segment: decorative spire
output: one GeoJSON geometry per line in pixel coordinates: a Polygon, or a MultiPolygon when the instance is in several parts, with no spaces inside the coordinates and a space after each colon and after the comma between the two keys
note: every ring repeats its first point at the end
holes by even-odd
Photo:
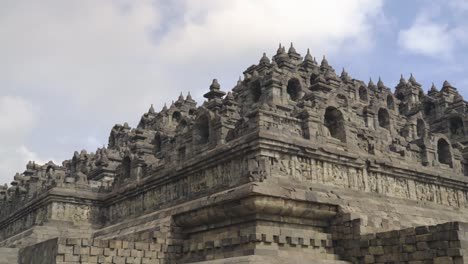
{"type": "Polygon", "coordinates": [[[183,101],[184,100],[183,93],[181,92],[178,98],[179,101],[183,101]]]}
{"type": "Polygon", "coordinates": [[[378,79],[377,87],[380,89],[385,89],[386,87],[381,79],[380,75],[379,77],[379,81],[378,79]]]}
{"type": "Polygon", "coordinates": [[[241,76],[239,76],[237,83],[237,85],[240,85],[242,82],[241,76]]]}
{"type": "Polygon", "coordinates": [[[368,88],[373,89],[375,89],[377,87],[373,81],[371,77],[368,84],[368,88]]]}
{"type": "Polygon", "coordinates": [[[304,59],[304,61],[314,62],[313,61],[313,59],[310,53],[310,49],[308,47],[307,52],[307,53],[304,59]]]}
{"type": "Polygon", "coordinates": [[[334,71],[330,69],[328,69],[328,71],[327,69],[325,73],[324,76],[325,74],[325,79],[328,80],[332,80],[337,81],[339,82],[340,80],[336,75],[334,71]]]}
{"type": "Polygon", "coordinates": [[[217,79],[213,79],[212,84],[210,86],[210,91],[219,90],[220,90],[220,84],[219,84],[217,79]]]}
{"type": "Polygon", "coordinates": [[[341,76],[340,76],[343,81],[346,82],[351,82],[351,78],[347,72],[346,71],[344,67],[343,68],[341,74],[341,76]]]}
{"type": "Polygon", "coordinates": [[[191,96],[190,91],[189,91],[186,98],[187,101],[192,101],[193,100],[191,96]]]}
{"type": "Polygon", "coordinates": [[[297,52],[293,45],[292,41],[290,47],[288,51],[289,54],[294,53],[296,54],[297,52]]]}
{"type": "Polygon", "coordinates": [[[433,81],[432,84],[432,85],[430,89],[430,93],[432,93],[439,92],[437,88],[434,83],[433,81]]]}
{"type": "Polygon", "coordinates": [[[311,50],[307,49],[307,53],[304,58],[302,65],[303,67],[308,68],[313,68],[316,64],[313,59],[313,58],[310,53],[310,51],[311,50]]]}
{"type": "Polygon", "coordinates": [[[443,84],[443,88],[453,87],[446,79],[443,84]]]}
{"type": "Polygon", "coordinates": [[[277,50],[277,55],[278,55],[282,53],[282,46],[280,42],[279,45],[279,46],[277,50]]]}
{"type": "Polygon", "coordinates": [[[321,62],[321,68],[328,68],[329,66],[328,61],[325,56],[324,54],[322,61],[321,62]]]}
{"type": "Polygon", "coordinates": [[[401,75],[398,86],[403,86],[407,84],[407,82],[405,78],[404,79],[403,74],[401,74],[401,75]]]}
{"type": "Polygon", "coordinates": [[[153,114],[155,113],[155,111],[152,103],[148,111],[148,113],[153,114]]]}
{"type": "Polygon", "coordinates": [[[267,57],[265,52],[264,51],[262,58],[260,60],[259,64],[261,65],[270,64],[270,59],[267,57]]]}
{"type": "Polygon", "coordinates": [[[413,85],[417,86],[421,86],[422,85],[418,83],[414,77],[412,73],[410,75],[409,82],[413,85]]]}
{"type": "Polygon", "coordinates": [[[164,105],[162,109],[162,111],[167,111],[168,109],[167,105],[165,102],[164,105]]]}
{"type": "Polygon", "coordinates": [[[220,85],[217,80],[218,79],[213,79],[212,83],[209,88],[210,90],[209,92],[204,95],[204,97],[210,100],[216,98],[222,98],[226,93],[220,90],[220,85]]]}
{"type": "Polygon", "coordinates": [[[231,92],[228,92],[226,96],[223,101],[225,105],[232,105],[236,104],[234,97],[231,92]]]}

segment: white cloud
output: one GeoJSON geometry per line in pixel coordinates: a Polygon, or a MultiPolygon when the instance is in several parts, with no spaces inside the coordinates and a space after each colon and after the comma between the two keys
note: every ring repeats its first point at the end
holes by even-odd
{"type": "MultiPolygon", "coordinates": [[[[0,64],[0,81],[25,90],[40,89],[43,93],[66,100],[88,112],[92,112],[98,107],[101,112],[123,114],[133,109],[136,102],[149,105],[151,97],[159,96],[163,100],[175,95],[181,90],[187,91],[186,83],[177,80],[180,73],[173,69],[181,65],[199,67],[200,62],[207,67],[217,67],[224,59],[246,56],[257,59],[264,49],[275,49],[278,42],[288,43],[293,41],[301,48],[310,47],[318,55],[335,52],[347,41],[354,41],[366,46],[372,42],[372,19],[380,14],[382,2],[373,0],[326,1],[292,0],[287,3],[277,0],[245,0],[223,1],[208,0],[162,1],[119,1],[97,1],[87,0],[76,2],[49,0],[39,2],[18,0],[6,5],[0,13],[0,31],[3,39],[0,55],[5,63],[0,64]],[[177,19],[169,20],[169,12],[175,12],[177,19]],[[178,92],[165,87],[178,85],[178,92]],[[165,9],[163,5],[174,5],[165,9]]],[[[361,45],[354,50],[366,50],[361,45]]]]}
{"type": "Polygon", "coordinates": [[[443,8],[447,8],[447,12],[451,14],[462,14],[468,10],[468,1],[464,0],[451,0],[446,2],[442,1],[436,1],[424,7],[420,10],[412,24],[409,28],[400,30],[398,40],[398,44],[406,51],[413,53],[437,58],[446,59],[452,58],[457,46],[463,43],[466,44],[468,39],[464,24],[464,16],[453,16],[455,23],[449,24],[447,19],[438,19],[444,15],[443,8]]]}
{"type": "MultiPolygon", "coordinates": [[[[259,55],[261,50],[268,48],[279,42],[287,44],[292,41],[303,47],[309,47],[315,52],[334,52],[343,47],[344,41],[358,41],[362,44],[372,43],[371,39],[374,19],[381,15],[382,1],[360,0],[341,1],[337,0],[321,1],[301,1],[261,0],[254,1],[246,0],[218,1],[214,0],[187,0],[184,7],[186,11],[184,17],[184,22],[168,33],[162,40],[160,46],[160,53],[168,58],[177,59],[183,62],[192,59],[214,60],[219,61],[224,58],[232,58],[244,53],[259,55]]],[[[359,51],[362,46],[357,46],[354,51],[359,51]]]]}
{"type": "Polygon", "coordinates": [[[24,165],[30,160],[38,160],[37,155],[24,146],[24,142],[33,129],[37,121],[37,113],[38,109],[34,107],[31,103],[20,97],[14,96],[0,96],[0,179],[0,183],[11,181],[15,172],[24,170],[24,165]]]}
{"type": "Polygon", "coordinates": [[[447,25],[428,22],[423,23],[419,22],[407,29],[400,32],[398,42],[401,47],[408,51],[423,55],[434,57],[440,57],[447,58],[453,53],[455,39],[452,31],[450,31],[447,25]]]}

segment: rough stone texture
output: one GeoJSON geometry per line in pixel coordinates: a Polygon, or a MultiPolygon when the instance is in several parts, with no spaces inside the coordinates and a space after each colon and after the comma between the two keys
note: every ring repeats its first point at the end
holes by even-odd
{"type": "Polygon", "coordinates": [[[422,226],[390,231],[379,233],[361,235],[359,219],[351,221],[347,221],[337,224],[332,227],[333,236],[335,240],[335,251],[348,260],[354,263],[464,263],[466,253],[468,238],[466,231],[468,231],[468,224],[456,222],[452,222],[431,226],[422,226]]]}
{"type": "Polygon", "coordinates": [[[0,248],[0,264],[11,264],[18,263],[18,255],[19,249],[17,248],[0,248]]]}
{"type": "Polygon", "coordinates": [[[79,151],[60,165],[28,163],[24,172],[16,174],[10,186],[0,187],[0,248],[23,248],[22,263],[28,263],[27,255],[44,264],[51,259],[57,263],[379,263],[462,263],[466,247],[463,222],[468,222],[468,126],[467,104],[451,83],[445,82],[440,91],[433,86],[427,95],[412,75],[407,81],[402,77],[393,93],[382,81],[365,83],[352,78],[344,70],[339,77],[325,58],[318,64],[308,51],[303,59],[291,45],[288,51],[282,46],[271,60],[264,55],[258,64],[250,66],[230,93],[223,92],[217,80],[213,81],[204,97],[208,100],[198,107],[190,95],[180,97],[174,103],[158,112],[151,106],[134,129],[125,124],[112,127],[108,145],[93,152],[79,151]],[[150,258],[136,256],[148,252],[138,247],[149,247],[150,258]]]}
{"type": "MultiPolygon", "coordinates": [[[[119,240],[97,240],[89,239],[70,238],[66,239],[53,239],[31,246],[25,248],[20,251],[20,257],[19,264],[26,264],[30,263],[39,264],[57,264],[80,263],[107,263],[111,264],[142,263],[164,263],[175,258],[176,253],[169,253],[167,248],[163,244],[142,242],[131,242],[119,240]]],[[[181,250],[173,250],[177,253],[181,250]]]]}

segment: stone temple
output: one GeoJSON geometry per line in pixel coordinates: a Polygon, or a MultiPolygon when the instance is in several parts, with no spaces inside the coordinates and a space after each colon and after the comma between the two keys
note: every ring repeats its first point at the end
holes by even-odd
{"type": "Polygon", "coordinates": [[[318,64],[308,51],[304,58],[292,46],[287,50],[282,46],[270,60],[265,54],[258,63],[245,70],[243,79],[227,94],[215,79],[204,96],[207,100],[200,106],[189,96],[181,96],[171,105],[158,112],[151,107],[134,129],[127,124],[114,126],[110,133],[108,145],[93,152],[81,151],[59,165],[52,162],[42,165],[30,162],[23,173],[16,174],[10,186],[0,187],[0,263],[62,264],[67,263],[136,263],[140,264],[197,263],[204,264],[239,263],[295,263],[375,263],[448,264],[468,263],[468,223],[468,160],[468,105],[454,86],[445,80],[440,90],[433,85],[427,94],[413,76],[401,78],[393,93],[382,81],[365,83],[350,77],[344,69],[339,76],[325,58],[318,64]]]}

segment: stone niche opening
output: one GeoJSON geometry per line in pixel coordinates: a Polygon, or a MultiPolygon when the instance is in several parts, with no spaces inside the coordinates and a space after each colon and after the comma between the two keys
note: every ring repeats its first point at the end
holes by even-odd
{"type": "Polygon", "coordinates": [[[301,91],[301,86],[299,81],[297,78],[293,78],[288,81],[287,88],[286,90],[288,95],[291,100],[296,101],[300,99],[301,91]]]}
{"type": "Polygon", "coordinates": [[[181,113],[177,111],[175,111],[172,115],[172,121],[177,122],[179,122],[181,118],[181,113]]]}
{"type": "Polygon", "coordinates": [[[254,103],[259,102],[260,98],[261,98],[262,92],[261,86],[259,81],[254,81],[252,85],[250,90],[251,92],[252,100],[254,103]]]}
{"type": "Polygon", "coordinates": [[[122,180],[130,178],[131,174],[131,160],[129,156],[123,158],[121,166],[121,178],[122,180]]]}
{"type": "Polygon", "coordinates": [[[391,110],[394,110],[395,108],[395,106],[394,99],[392,95],[388,95],[387,98],[387,108],[391,110]]]}
{"type": "Polygon", "coordinates": [[[208,143],[210,135],[209,119],[207,115],[201,115],[196,122],[195,128],[194,131],[195,135],[194,136],[195,139],[197,144],[204,144],[208,143]]]}
{"type": "Polygon", "coordinates": [[[359,89],[359,97],[361,101],[366,102],[368,100],[368,96],[367,89],[363,86],[362,85],[359,89]]]}
{"type": "Polygon", "coordinates": [[[55,172],[55,168],[51,165],[47,166],[46,170],[46,174],[53,173],[55,172]]]}
{"type": "Polygon", "coordinates": [[[438,142],[437,146],[438,160],[441,164],[444,164],[449,166],[452,167],[452,157],[449,143],[444,139],[439,139],[438,142]]]}
{"type": "Polygon", "coordinates": [[[339,140],[342,142],[346,142],[346,134],[343,115],[341,111],[334,107],[328,107],[326,110],[324,118],[324,123],[325,125],[328,129],[330,133],[330,136],[339,140]]]}
{"type": "Polygon", "coordinates": [[[420,90],[418,94],[418,98],[420,102],[421,101],[423,100],[425,96],[424,91],[420,90]]]}
{"type": "Polygon", "coordinates": [[[390,116],[387,110],[383,108],[380,108],[378,112],[378,118],[379,126],[388,130],[390,129],[390,116]]]}
{"type": "Polygon", "coordinates": [[[435,114],[436,106],[433,102],[426,102],[424,105],[424,112],[426,116],[431,116],[435,114]]]}
{"type": "Polygon", "coordinates": [[[449,122],[450,132],[452,136],[464,136],[465,134],[464,130],[464,126],[462,118],[458,116],[450,118],[449,122]]]}
{"type": "Polygon", "coordinates": [[[188,123],[187,122],[185,119],[181,119],[178,124],[177,129],[179,133],[183,133],[187,132],[188,123]]]}
{"type": "Polygon", "coordinates": [[[422,119],[418,119],[417,121],[417,125],[416,130],[418,139],[419,138],[421,138],[426,136],[426,127],[425,123],[422,119]]]}
{"type": "Polygon", "coordinates": [[[157,134],[154,139],[154,150],[156,154],[160,153],[162,149],[162,140],[160,134],[157,134]]]}

